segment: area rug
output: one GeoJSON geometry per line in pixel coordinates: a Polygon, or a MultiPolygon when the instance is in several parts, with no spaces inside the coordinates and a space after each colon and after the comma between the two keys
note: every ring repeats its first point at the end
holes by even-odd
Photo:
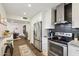
{"type": "Polygon", "coordinates": [[[35,55],[29,47],[25,44],[20,46],[19,45],[19,49],[21,56],[35,56],[35,55]]]}

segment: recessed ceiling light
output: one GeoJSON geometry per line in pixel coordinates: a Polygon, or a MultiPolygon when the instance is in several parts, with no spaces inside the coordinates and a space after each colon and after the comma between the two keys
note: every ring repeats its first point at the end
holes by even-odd
{"type": "Polygon", "coordinates": [[[31,4],[28,4],[28,7],[31,7],[31,4]]]}
{"type": "Polygon", "coordinates": [[[26,15],[26,12],[24,12],[24,15],[26,15]]]}

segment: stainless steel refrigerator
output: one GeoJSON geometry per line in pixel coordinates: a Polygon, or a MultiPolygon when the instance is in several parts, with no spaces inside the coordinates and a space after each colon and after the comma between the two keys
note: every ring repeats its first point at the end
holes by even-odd
{"type": "Polygon", "coordinates": [[[34,26],[34,46],[40,51],[42,51],[42,22],[37,22],[39,23],[35,23],[34,26]]]}

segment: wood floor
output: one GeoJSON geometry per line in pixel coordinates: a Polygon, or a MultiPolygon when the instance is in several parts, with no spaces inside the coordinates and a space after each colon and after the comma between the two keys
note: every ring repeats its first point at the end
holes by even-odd
{"type": "Polygon", "coordinates": [[[27,44],[36,56],[43,56],[41,52],[36,49],[33,45],[28,42],[30,41],[23,39],[19,39],[21,40],[15,40],[14,43],[14,47],[13,56],[20,56],[20,54],[18,46],[25,44],[27,44]]]}

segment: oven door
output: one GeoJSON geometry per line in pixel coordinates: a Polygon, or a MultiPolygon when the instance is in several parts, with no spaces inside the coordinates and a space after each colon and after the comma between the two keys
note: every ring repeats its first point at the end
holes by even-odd
{"type": "Polygon", "coordinates": [[[49,46],[48,55],[51,56],[62,56],[67,55],[67,46],[66,45],[55,42],[49,40],[49,46]]]}

